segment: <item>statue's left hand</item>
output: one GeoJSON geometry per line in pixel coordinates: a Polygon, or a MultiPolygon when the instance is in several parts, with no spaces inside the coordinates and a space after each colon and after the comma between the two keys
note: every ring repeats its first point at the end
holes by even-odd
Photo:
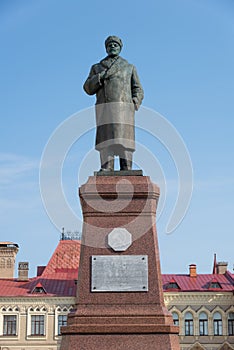
{"type": "Polygon", "coordinates": [[[138,99],[135,97],[132,98],[134,105],[136,112],[139,108],[138,99]]]}

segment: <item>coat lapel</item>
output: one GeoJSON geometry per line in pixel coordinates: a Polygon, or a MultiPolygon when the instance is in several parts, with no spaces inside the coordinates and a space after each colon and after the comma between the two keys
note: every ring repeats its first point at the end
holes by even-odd
{"type": "Polygon", "coordinates": [[[102,66],[106,69],[107,69],[106,73],[105,78],[108,78],[113,75],[120,69],[121,63],[121,57],[119,57],[114,61],[107,58],[103,60],[100,62],[102,66]]]}

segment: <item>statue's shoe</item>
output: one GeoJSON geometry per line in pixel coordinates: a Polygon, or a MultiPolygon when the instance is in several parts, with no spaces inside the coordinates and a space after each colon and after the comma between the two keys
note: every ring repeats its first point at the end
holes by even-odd
{"type": "Polygon", "coordinates": [[[107,168],[101,168],[100,171],[109,172],[113,172],[114,170],[115,169],[107,168]]]}

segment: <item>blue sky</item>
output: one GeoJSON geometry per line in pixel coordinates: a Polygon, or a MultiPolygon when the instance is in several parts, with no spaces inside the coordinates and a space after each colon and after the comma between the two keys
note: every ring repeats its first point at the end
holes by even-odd
{"type": "MultiPolygon", "coordinates": [[[[94,99],[84,93],[82,86],[91,66],[105,56],[104,41],[109,34],[120,35],[124,44],[121,55],[136,66],[145,92],[143,105],[160,113],[175,127],[182,137],[187,147],[193,164],[194,176],[194,190],[189,210],[178,228],[170,235],[165,234],[165,227],[175,200],[176,169],[168,153],[161,144],[144,132],[137,132],[137,141],[144,145],[154,153],[163,169],[168,187],[168,198],[163,212],[158,223],[158,231],[162,272],[185,273],[190,263],[197,263],[199,272],[211,272],[213,255],[216,251],[219,260],[228,261],[230,271],[233,266],[233,225],[234,166],[233,162],[234,98],[234,4],[232,0],[174,0],[135,2],[117,1],[88,2],[53,0],[0,0],[0,38],[1,46],[0,85],[0,113],[1,117],[0,152],[0,216],[0,240],[17,242],[21,247],[16,261],[30,261],[30,275],[34,274],[36,265],[45,265],[59,240],[59,233],[46,214],[41,200],[39,184],[39,166],[44,147],[56,127],[73,114],[93,105],[94,99]]],[[[75,212],[80,210],[77,201],[77,173],[82,160],[94,144],[94,133],[90,132],[83,136],[71,150],[64,165],[63,174],[64,191],[75,212]]],[[[157,175],[152,168],[152,173],[147,172],[157,183],[157,175]]],[[[97,170],[97,160],[93,165],[92,171],[97,170]]]]}

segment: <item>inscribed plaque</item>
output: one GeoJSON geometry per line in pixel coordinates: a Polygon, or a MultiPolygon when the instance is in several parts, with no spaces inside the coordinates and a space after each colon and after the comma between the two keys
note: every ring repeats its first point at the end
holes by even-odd
{"type": "Polygon", "coordinates": [[[120,255],[116,256],[112,255],[108,255],[104,256],[92,256],[91,292],[131,292],[135,291],[140,292],[144,292],[148,291],[148,255],[120,255]]]}

